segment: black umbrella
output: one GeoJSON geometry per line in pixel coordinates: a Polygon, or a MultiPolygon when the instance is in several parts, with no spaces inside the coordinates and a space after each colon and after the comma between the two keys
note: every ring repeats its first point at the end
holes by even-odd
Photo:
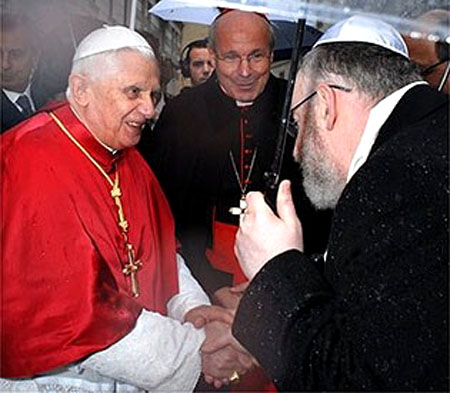
{"type": "MultiPolygon", "coordinates": [[[[297,27],[297,23],[284,21],[274,21],[272,23],[274,30],[275,38],[274,57],[274,61],[289,60],[292,58],[292,50],[295,45],[297,27]]],[[[311,26],[306,24],[300,51],[302,56],[306,52],[311,49],[315,42],[319,39],[322,34],[321,31],[311,26]]]]}

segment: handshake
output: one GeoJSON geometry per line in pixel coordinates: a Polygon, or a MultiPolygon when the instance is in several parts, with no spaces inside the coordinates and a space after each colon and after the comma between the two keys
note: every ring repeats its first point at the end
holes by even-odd
{"type": "Polygon", "coordinates": [[[234,311],[218,306],[199,306],[189,311],[185,316],[185,322],[190,322],[197,328],[205,327],[206,338],[201,348],[202,366],[202,370],[206,382],[213,385],[217,388],[230,383],[239,383],[239,376],[244,374],[258,364],[256,360],[244,349],[232,335],[231,327],[234,317],[234,311]]]}

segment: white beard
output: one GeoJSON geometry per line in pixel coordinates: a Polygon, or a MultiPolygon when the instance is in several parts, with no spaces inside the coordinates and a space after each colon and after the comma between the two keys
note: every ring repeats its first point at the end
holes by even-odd
{"type": "Polygon", "coordinates": [[[295,160],[300,163],[303,174],[303,184],[306,194],[316,208],[321,209],[334,208],[338,201],[346,184],[346,176],[325,152],[324,144],[322,139],[318,134],[318,128],[314,121],[314,114],[311,110],[305,122],[305,127],[303,131],[300,153],[296,150],[295,160]]]}

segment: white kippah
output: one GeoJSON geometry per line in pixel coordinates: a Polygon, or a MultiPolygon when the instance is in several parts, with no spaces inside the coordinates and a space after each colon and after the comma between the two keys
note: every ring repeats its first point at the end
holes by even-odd
{"type": "Polygon", "coordinates": [[[330,27],[318,40],[313,47],[328,43],[349,42],[362,42],[377,45],[402,55],[409,59],[409,53],[405,42],[399,32],[390,25],[380,20],[365,16],[359,15],[355,15],[347,19],[341,21],[330,27]]]}
{"type": "Polygon", "coordinates": [[[154,51],[147,41],[138,33],[124,26],[112,26],[104,25],[104,26],[91,32],[81,41],[76,50],[73,58],[73,62],[103,52],[125,48],[146,48],[154,57],[154,51]]]}

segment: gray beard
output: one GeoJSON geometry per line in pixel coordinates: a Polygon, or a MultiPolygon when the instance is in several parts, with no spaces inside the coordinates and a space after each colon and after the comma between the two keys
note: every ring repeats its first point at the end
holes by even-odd
{"type": "Polygon", "coordinates": [[[319,209],[326,209],[330,208],[334,209],[343,191],[346,184],[346,176],[342,173],[329,156],[324,153],[323,142],[317,134],[316,127],[308,121],[305,127],[303,140],[302,142],[300,155],[295,159],[300,163],[303,174],[303,186],[306,194],[314,206],[319,209]]]}

